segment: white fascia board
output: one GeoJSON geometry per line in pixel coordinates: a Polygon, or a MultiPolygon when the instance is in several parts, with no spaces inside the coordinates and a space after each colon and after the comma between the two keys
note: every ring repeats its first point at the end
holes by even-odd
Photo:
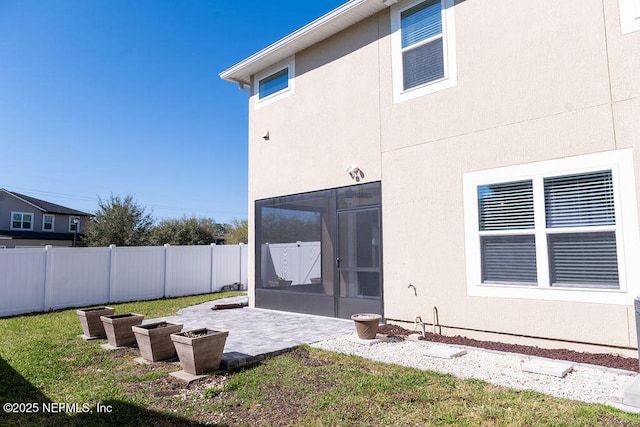
{"type": "Polygon", "coordinates": [[[344,4],[245,59],[219,74],[222,79],[244,85],[250,85],[250,80],[252,75],[309,47],[388,7],[380,0],[351,0],[344,4]]]}
{"type": "Polygon", "coordinates": [[[45,209],[20,197],[5,189],[1,188],[0,187],[0,192],[2,192],[19,200],[43,212],[47,212],[45,209]]]}

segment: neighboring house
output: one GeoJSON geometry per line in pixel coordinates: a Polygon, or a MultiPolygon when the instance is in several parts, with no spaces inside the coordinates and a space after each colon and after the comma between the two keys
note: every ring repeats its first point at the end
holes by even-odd
{"type": "Polygon", "coordinates": [[[381,312],[387,320],[412,324],[417,319],[441,324],[443,333],[554,346],[584,343],[629,349],[637,346],[633,302],[640,293],[640,245],[638,227],[640,176],[640,2],[632,0],[436,1],[352,0],[222,72],[220,77],[250,89],[249,109],[250,297],[254,306],[346,318],[356,312],[381,312]]]}
{"type": "Polygon", "coordinates": [[[7,248],[32,247],[41,247],[46,245],[61,246],[72,246],[80,243],[90,214],[25,195],[0,188],[0,247],[7,248]]]}

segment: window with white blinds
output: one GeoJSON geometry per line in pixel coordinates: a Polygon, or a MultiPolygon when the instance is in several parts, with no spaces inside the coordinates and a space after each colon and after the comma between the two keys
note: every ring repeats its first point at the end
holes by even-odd
{"type": "Polygon", "coordinates": [[[536,284],[537,277],[535,237],[533,232],[534,226],[533,186],[531,180],[478,186],[478,206],[479,228],[481,234],[482,268],[482,283],[536,284]]]}
{"type": "Polygon", "coordinates": [[[544,179],[545,207],[551,286],[574,287],[592,287],[619,288],[619,283],[615,229],[616,221],[615,214],[613,180],[611,169],[583,174],[549,177],[544,179]]]}
{"type": "Polygon", "coordinates": [[[604,304],[629,305],[640,292],[640,225],[638,219],[638,194],[633,149],[620,149],[469,172],[463,174],[465,247],[467,295],[481,297],[534,299],[604,304]]]}
{"type": "Polygon", "coordinates": [[[401,12],[401,26],[404,90],[419,86],[444,77],[444,63],[442,21],[442,8],[440,0],[426,1],[401,12]]]}
{"type": "Polygon", "coordinates": [[[615,225],[615,216],[613,184],[611,170],[582,174],[544,178],[546,223],[548,228],[573,227],[604,225],[615,225]]]}
{"type": "Polygon", "coordinates": [[[602,170],[571,175],[543,176],[529,180],[481,185],[477,186],[478,216],[478,230],[480,238],[482,283],[535,285],[540,281],[537,258],[542,254],[547,258],[540,261],[548,268],[546,281],[553,287],[619,288],[619,280],[616,238],[616,219],[612,170],[602,170]],[[534,182],[540,182],[539,187],[539,195],[534,192],[534,182]],[[536,215],[543,215],[545,220],[536,222],[536,215]],[[546,251],[537,251],[537,247],[546,248],[546,251]],[[543,204],[535,202],[538,197],[543,204]]]}
{"type": "Polygon", "coordinates": [[[415,0],[411,2],[399,3],[392,8],[391,19],[393,51],[394,101],[404,100],[455,85],[455,37],[453,17],[453,0],[415,0]]]}
{"type": "Polygon", "coordinates": [[[478,187],[478,201],[479,209],[480,231],[495,230],[503,230],[534,229],[534,216],[533,193],[532,180],[518,182],[484,185],[478,187]]]}

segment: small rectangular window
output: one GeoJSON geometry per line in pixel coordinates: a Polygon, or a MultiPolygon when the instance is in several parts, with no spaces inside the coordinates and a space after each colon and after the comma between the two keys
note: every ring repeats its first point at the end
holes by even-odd
{"type": "Polygon", "coordinates": [[[78,217],[69,217],[69,232],[79,232],[80,218],[78,217]]]}
{"type": "Polygon", "coordinates": [[[54,229],[54,215],[43,215],[43,223],[42,227],[43,231],[53,231],[54,229]]]}
{"type": "Polygon", "coordinates": [[[287,60],[279,63],[254,76],[253,91],[253,104],[255,109],[295,94],[295,58],[292,57],[287,60]]]}
{"type": "Polygon", "coordinates": [[[273,74],[259,81],[259,98],[262,99],[275,94],[279,92],[288,88],[288,68],[286,68],[273,74]]]}

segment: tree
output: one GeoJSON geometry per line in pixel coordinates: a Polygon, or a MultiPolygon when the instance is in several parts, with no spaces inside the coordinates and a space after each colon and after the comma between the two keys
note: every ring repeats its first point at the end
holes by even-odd
{"type": "Polygon", "coordinates": [[[261,243],[290,243],[298,241],[304,241],[309,242],[321,240],[321,233],[322,227],[320,214],[315,212],[298,212],[294,215],[290,215],[274,210],[274,212],[270,212],[263,215],[261,219],[261,243]]]}
{"type": "Polygon", "coordinates": [[[205,218],[198,219],[193,217],[190,218],[184,217],[181,219],[171,219],[163,220],[152,229],[150,238],[151,244],[158,245],[170,244],[173,245],[206,245],[216,242],[216,236],[223,234],[225,230],[224,225],[216,223],[213,219],[205,218]]]}
{"type": "Polygon", "coordinates": [[[151,214],[145,213],[145,209],[136,203],[131,195],[122,198],[111,194],[110,198],[106,201],[99,198],[98,208],[94,215],[89,222],[86,229],[86,241],[89,246],[106,246],[113,244],[120,246],[141,246],[149,243],[149,235],[154,221],[151,214]]]}
{"type": "Polygon", "coordinates": [[[232,223],[227,225],[227,232],[226,243],[231,244],[248,243],[248,221],[234,218],[231,222],[232,223]]]}

